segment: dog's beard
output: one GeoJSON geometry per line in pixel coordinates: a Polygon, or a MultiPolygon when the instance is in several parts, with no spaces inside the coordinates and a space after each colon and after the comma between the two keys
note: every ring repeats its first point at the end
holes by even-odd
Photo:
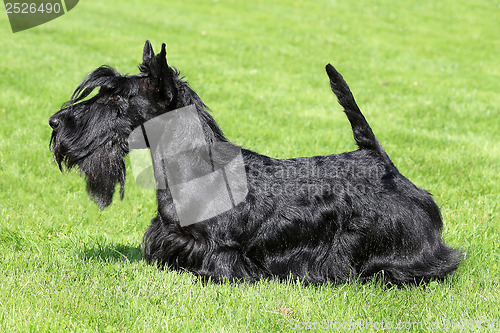
{"type": "Polygon", "coordinates": [[[56,161],[60,170],[63,171],[63,165],[67,165],[66,166],[69,170],[75,163],[69,160],[69,157],[66,155],[65,150],[63,146],[60,142],[57,137],[57,132],[53,130],[50,141],[49,146],[53,153],[55,161],[56,161]]]}
{"type": "Polygon", "coordinates": [[[124,159],[126,151],[120,144],[108,141],[98,147],[89,154],[81,156],[75,156],[57,140],[56,136],[53,132],[50,144],[54,154],[55,159],[61,171],[64,164],[68,170],[77,165],[82,173],[84,174],[87,182],[86,189],[90,197],[98,206],[100,210],[111,204],[112,202],[116,184],[120,182],[120,199],[124,198],[124,189],[126,174],[124,159]]]}
{"type": "Polygon", "coordinates": [[[77,162],[81,171],[85,173],[87,184],[87,191],[90,197],[94,200],[101,210],[112,203],[113,196],[116,184],[120,182],[120,199],[124,198],[124,189],[126,173],[125,163],[123,159],[125,155],[124,151],[111,142],[107,143],[99,147],[89,156],[77,162]]]}

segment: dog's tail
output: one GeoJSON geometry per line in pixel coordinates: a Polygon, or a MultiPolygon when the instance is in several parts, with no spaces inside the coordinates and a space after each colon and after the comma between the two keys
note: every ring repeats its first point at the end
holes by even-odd
{"type": "Polygon", "coordinates": [[[388,159],[388,157],[359,108],[347,84],[340,73],[329,63],[326,67],[326,71],[330,79],[331,88],[335,95],[337,96],[339,104],[343,107],[346,115],[351,124],[355,141],[360,149],[366,149],[374,151],[378,153],[383,157],[388,159]]]}

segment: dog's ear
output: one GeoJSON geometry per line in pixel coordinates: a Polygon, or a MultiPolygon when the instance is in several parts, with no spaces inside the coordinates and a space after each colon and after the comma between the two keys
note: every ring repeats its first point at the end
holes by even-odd
{"type": "Polygon", "coordinates": [[[154,89],[158,94],[160,99],[165,101],[169,104],[175,99],[176,91],[174,81],[174,71],[168,66],[166,56],[166,47],[165,43],[162,44],[162,48],[159,54],[155,55],[150,41],[146,41],[143,53],[143,62],[139,67],[142,73],[145,73],[151,79],[154,89]]]}
{"type": "Polygon", "coordinates": [[[174,81],[174,73],[172,69],[168,66],[166,56],[166,44],[162,42],[162,48],[160,53],[156,56],[156,60],[158,65],[159,70],[158,81],[158,86],[160,98],[166,100],[170,103],[175,97],[176,91],[174,81]]]}
{"type": "Polygon", "coordinates": [[[146,40],[144,47],[143,54],[143,64],[150,63],[152,59],[153,59],[155,55],[151,44],[149,40],[146,40]]]}

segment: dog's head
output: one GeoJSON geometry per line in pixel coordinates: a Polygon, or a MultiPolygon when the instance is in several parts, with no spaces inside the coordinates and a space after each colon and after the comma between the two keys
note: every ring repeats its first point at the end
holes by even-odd
{"type": "Polygon", "coordinates": [[[111,204],[116,184],[121,184],[120,197],[124,196],[125,167],[123,158],[129,151],[127,139],[132,130],[155,116],[186,105],[191,102],[179,97],[183,85],[187,85],[178,77],[178,72],[167,65],[165,44],[162,45],[161,52],[155,56],[150,42],[146,41],[143,54],[143,62],[139,67],[140,73],[136,75],[122,75],[109,66],[102,66],[90,73],[76,89],[71,98],[62,109],[49,118],[49,124],[52,128],[50,147],[61,170],[64,164],[68,170],[77,165],[85,175],[87,182],[87,191],[101,209],[111,204]]]}

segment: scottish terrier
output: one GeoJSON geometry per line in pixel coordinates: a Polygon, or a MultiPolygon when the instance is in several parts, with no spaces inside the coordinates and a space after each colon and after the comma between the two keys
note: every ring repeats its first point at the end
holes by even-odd
{"type": "Polygon", "coordinates": [[[52,130],[50,146],[60,169],[78,166],[86,178],[88,193],[101,209],[111,204],[116,185],[120,183],[120,198],[124,197],[125,169],[124,157],[134,149],[149,148],[156,186],[157,212],[143,238],[143,253],[147,262],[177,270],[184,270],[211,281],[256,281],[262,279],[298,279],[305,283],[368,281],[379,278],[389,284],[402,285],[441,280],[457,268],[461,259],[461,252],[447,246],[441,239],[442,222],[440,211],[430,193],[417,187],[400,173],[384,150],[358,107],[346,82],[330,63],[326,67],[332,89],[350,122],[358,150],[339,154],[278,160],[237,146],[228,141],[202,101],[176,69],[167,64],[165,46],[155,55],[150,42],[146,42],[138,75],[122,75],[109,66],[102,66],[91,72],[75,90],[70,100],[48,120],[52,130]],[[180,147],[175,154],[166,151],[180,147]],[[158,132],[148,130],[156,126],[158,132]]]}

